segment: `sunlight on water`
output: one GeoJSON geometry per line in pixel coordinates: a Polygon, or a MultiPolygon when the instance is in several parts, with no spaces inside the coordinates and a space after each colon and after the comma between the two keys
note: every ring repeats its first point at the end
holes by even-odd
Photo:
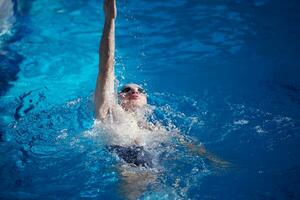
{"type": "MultiPolygon", "coordinates": [[[[9,35],[13,34],[11,33],[13,25],[15,22],[15,18],[13,10],[13,2],[10,0],[4,1],[6,0],[1,0],[0,3],[0,13],[1,11],[0,18],[0,37],[5,37],[6,34],[9,35]]],[[[2,47],[2,39],[0,39],[0,47],[2,47]]]]}

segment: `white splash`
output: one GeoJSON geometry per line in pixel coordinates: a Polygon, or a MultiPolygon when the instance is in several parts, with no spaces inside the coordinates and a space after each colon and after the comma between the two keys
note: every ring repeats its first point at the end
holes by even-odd
{"type": "Polygon", "coordinates": [[[143,146],[151,149],[158,145],[162,142],[167,140],[168,136],[168,132],[160,125],[151,123],[146,121],[145,116],[145,110],[141,111],[138,113],[132,113],[124,112],[120,107],[115,110],[113,121],[112,123],[104,123],[95,119],[93,129],[85,132],[85,136],[95,136],[100,138],[105,144],[110,145],[118,145],[127,146],[134,145],[143,146]]]}
{"type": "Polygon", "coordinates": [[[249,121],[244,119],[239,120],[232,122],[236,125],[245,125],[249,123],[249,121]]]}

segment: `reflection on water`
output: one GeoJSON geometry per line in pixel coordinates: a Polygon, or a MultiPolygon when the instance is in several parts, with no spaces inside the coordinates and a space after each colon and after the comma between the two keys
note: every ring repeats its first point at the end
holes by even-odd
{"type": "MultiPolygon", "coordinates": [[[[3,35],[8,34],[9,34],[16,19],[15,20],[14,9],[14,5],[12,1],[10,0],[6,0],[8,1],[1,0],[0,3],[0,9],[1,13],[0,18],[0,37],[3,37],[3,35]]],[[[2,47],[2,40],[0,40],[1,43],[0,44],[2,47]]]]}

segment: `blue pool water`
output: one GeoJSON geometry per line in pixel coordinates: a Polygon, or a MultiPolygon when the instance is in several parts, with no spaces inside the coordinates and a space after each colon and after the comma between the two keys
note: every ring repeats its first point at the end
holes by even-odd
{"type": "MultiPolygon", "coordinates": [[[[160,175],[155,185],[147,188],[140,199],[257,199],[261,200],[278,199],[300,199],[300,161],[299,157],[300,131],[300,38],[300,3],[295,0],[285,2],[277,0],[226,0],[214,1],[180,0],[175,1],[119,0],[118,5],[118,15],[116,25],[116,68],[117,78],[121,85],[128,82],[138,82],[147,89],[150,104],[155,106],[154,117],[170,130],[177,129],[182,135],[205,145],[206,149],[218,157],[231,163],[229,168],[218,168],[202,157],[193,154],[176,143],[173,147],[163,146],[158,150],[160,175]]],[[[97,73],[99,40],[103,24],[102,1],[92,0],[55,1],[39,0],[6,0],[0,2],[0,165],[0,199],[7,199],[125,199],[120,193],[120,177],[117,167],[120,161],[105,149],[101,138],[87,134],[93,130],[94,116],[92,99],[97,73]]]]}

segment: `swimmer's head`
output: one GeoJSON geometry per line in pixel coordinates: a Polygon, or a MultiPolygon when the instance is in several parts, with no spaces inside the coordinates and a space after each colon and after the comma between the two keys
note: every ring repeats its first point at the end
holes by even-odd
{"type": "Polygon", "coordinates": [[[136,110],[134,109],[140,108],[146,105],[147,103],[147,97],[144,89],[140,86],[136,84],[131,83],[129,84],[124,85],[119,93],[119,98],[121,106],[126,110],[136,110]]]}

